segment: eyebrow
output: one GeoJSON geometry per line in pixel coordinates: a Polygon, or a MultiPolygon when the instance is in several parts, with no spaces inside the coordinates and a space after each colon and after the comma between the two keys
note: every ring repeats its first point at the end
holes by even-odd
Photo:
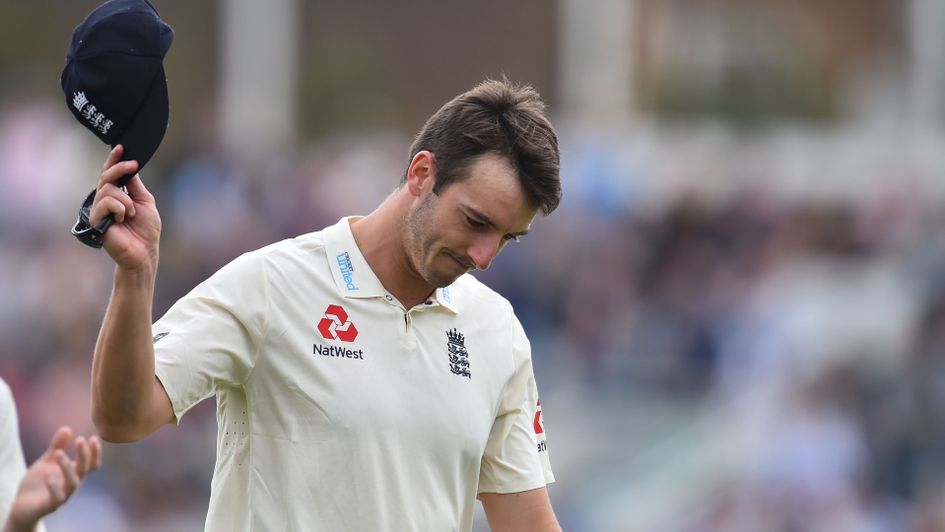
{"type": "MultiPolygon", "coordinates": [[[[497,228],[496,224],[485,214],[472,207],[468,205],[464,205],[467,211],[482,222],[495,229],[497,228]]],[[[515,237],[521,237],[527,235],[529,232],[528,228],[524,230],[519,232],[512,232],[507,234],[515,237]]]]}

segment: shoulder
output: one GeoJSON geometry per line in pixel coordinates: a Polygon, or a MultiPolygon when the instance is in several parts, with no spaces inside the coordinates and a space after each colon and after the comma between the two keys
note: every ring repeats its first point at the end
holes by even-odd
{"type": "Polygon", "coordinates": [[[324,242],[320,232],[313,232],[270,244],[264,247],[244,253],[223,266],[195,287],[188,296],[199,297],[210,295],[217,299],[236,305],[248,305],[258,307],[264,301],[269,301],[274,290],[280,292],[291,291],[290,287],[301,278],[328,278],[330,274],[325,257],[324,242]],[[286,290],[276,290],[281,286],[286,290]]]}
{"type": "Polygon", "coordinates": [[[463,313],[469,313],[478,317],[508,320],[514,319],[514,313],[511,303],[504,297],[468,273],[463,275],[451,285],[450,289],[460,301],[463,313]]]}
{"type": "Polygon", "coordinates": [[[308,233],[279,241],[241,255],[237,260],[260,260],[310,256],[314,254],[324,253],[326,242],[324,230],[308,233]]]}
{"type": "Polygon", "coordinates": [[[531,357],[531,347],[526,334],[514,311],[512,304],[504,297],[468,273],[456,280],[450,288],[454,295],[459,311],[458,319],[465,327],[460,329],[466,333],[467,338],[476,337],[482,353],[487,353],[497,369],[502,368],[505,372],[504,382],[508,382],[529,366],[531,357]]]}
{"type": "Polygon", "coordinates": [[[514,345],[523,344],[527,346],[528,341],[522,326],[516,315],[512,304],[504,297],[477,279],[472,275],[467,273],[460,277],[450,288],[458,302],[463,320],[468,323],[471,321],[496,332],[514,345]]]}
{"type": "Polygon", "coordinates": [[[325,256],[325,239],[322,231],[316,231],[279,241],[238,256],[220,270],[243,271],[278,271],[284,269],[309,269],[323,267],[328,264],[323,260],[316,260],[325,256]]]}

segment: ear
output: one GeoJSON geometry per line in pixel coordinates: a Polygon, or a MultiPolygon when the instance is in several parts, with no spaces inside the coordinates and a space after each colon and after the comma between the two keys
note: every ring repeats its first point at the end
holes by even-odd
{"type": "Polygon", "coordinates": [[[413,158],[407,170],[406,188],[412,195],[418,197],[432,190],[435,179],[436,166],[434,156],[431,152],[424,150],[420,150],[413,158]]]}

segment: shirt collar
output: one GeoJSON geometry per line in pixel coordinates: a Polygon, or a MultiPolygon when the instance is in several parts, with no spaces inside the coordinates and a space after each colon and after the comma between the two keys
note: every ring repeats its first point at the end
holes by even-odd
{"type": "Polygon", "coordinates": [[[455,314],[459,314],[459,308],[456,304],[455,299],[457,290],[456,289],[457,283],[454,282],[452,285],[442,288],[438,288],[435,292],[433,298],[438,304],[455,314]]]}
{"type": "Polygon", "coordinates": [[[325,237],[326,247],[330,269],[339,292],[347,298],[359,298],[384,297],[387,292],[364,258],[354,239],[350,226],[351,219],[357,217],[344,217],[336,224],[325,230],[325,237]]]}
{"type": "MultiPolygon", "coordinates": [[[[325,230],[325,241],[330,269],[338,291],[346,298],[392,297],[384,287],[366,261],[353,236],[350,224],[352,220],[359,217],[344,217],[339,222],[325,230]]],[[[447,287],[437,289],[430,299],[455,314],[460,313],[456,301],[456,283],[447,287]]]]}

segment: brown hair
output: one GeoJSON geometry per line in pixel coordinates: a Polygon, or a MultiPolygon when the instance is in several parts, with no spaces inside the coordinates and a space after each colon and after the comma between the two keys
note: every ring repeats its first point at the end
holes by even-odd
{"type": "Polygon", "coordinates": [[[436,164],[436,181],[432,192],[437,193],[450,184],[465,178],[467,169],[484,153],[494,153],[505,157],[515,170],[529,203],[546,215],[552,212],[559,204],[561,197],[559,170],[560,161],[557,136],[545,113],[545,105],[537,91],[533,87],[516,85],[504,77],[500,80],[486,80],[447,103],[428,119],[410,147],[410,161],[422,149],[433,153],[436,164]]]}

